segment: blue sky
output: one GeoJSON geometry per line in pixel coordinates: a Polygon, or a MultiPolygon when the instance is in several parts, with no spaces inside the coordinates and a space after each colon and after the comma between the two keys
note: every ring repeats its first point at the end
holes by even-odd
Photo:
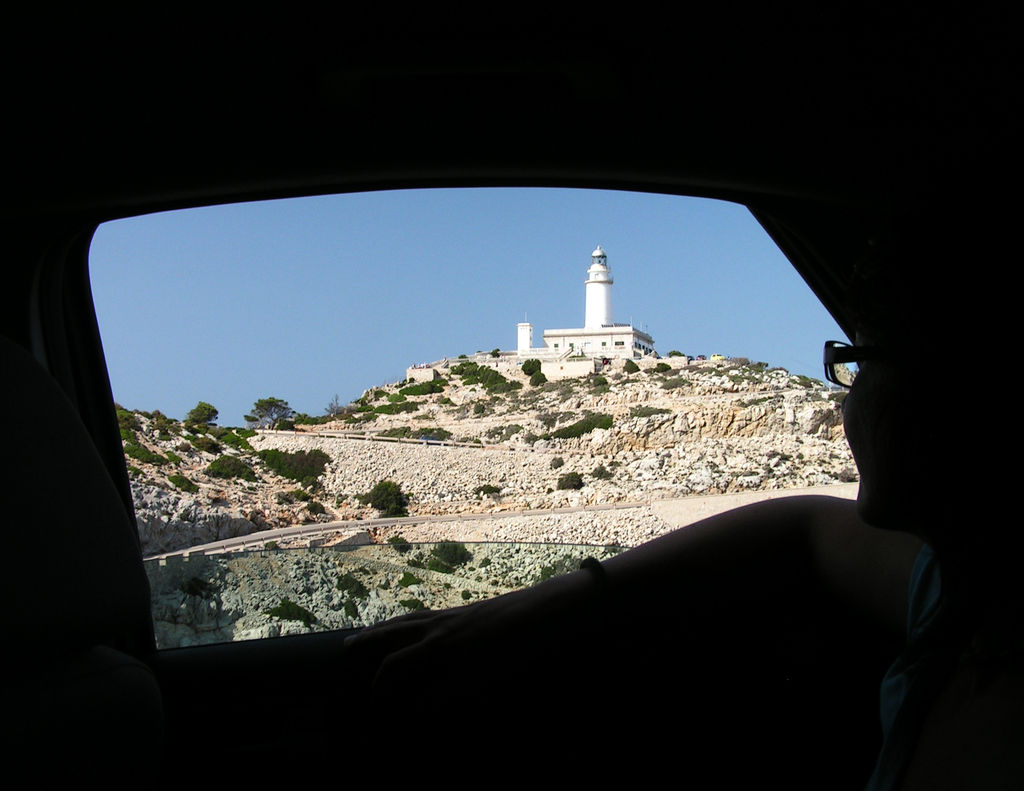
{"type": "Polygon", "coordinates": [[[334,394],[347,403],[367,388],[403,378],[406,365],[481,350],[516,348],[516,324],[526,316],[534,325],[535,345],[544,329],[583,326],[585,273],[595,244],[604,246],[613,275],[613,319],[647,329],[663,356],[674,348],[688,354],[744,356],[821,379],[821,341],[844,336],[745,207],[719,201],[638,193],[583,190],[502,188],[394,191],[230,205],[143,216],[104,224],[97,230],[89,256],[94,296],[115,399],[128,408],[161,411],[179,419],[201,399],[218,407],[221,425],[240,425],[256,398],[281,397],[298,411],[321,415],[334,394]]]}

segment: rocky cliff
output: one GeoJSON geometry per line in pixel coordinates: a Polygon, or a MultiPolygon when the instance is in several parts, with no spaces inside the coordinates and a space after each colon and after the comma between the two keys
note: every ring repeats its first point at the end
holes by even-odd
{"type": "Polygon", "coordinates": [[[630,374],[618,360],[597,376],[533,385],[521,371],[494,378],[481,369],[454,360],[431,385],[395,384],[369,390],[335,421],[286,433],[259,433],[183,425],[156,413],[122,413],[122,428],[144,550],[148,554],[294,523],[373,517],[375,513],[356,498],[382,480],[395,480],[409,496],[411,513],[446,514],[603,503],[758,489],[778,489],[856,480],[855,468],[843,434],[839,402],[820,382],[744,361],[684,365],[680,357],[646,362],[630,374]],[[267,460],[267,450],[316,455],[323,470],[301,484],[267,460]],[[375,438],[404,437],[414,442],[384,442],[340,436],[341,431],[375,438]],[[415,442],[424,435],[463,443],[452,447],[415,442]],[[577,473],[581,488],[559,488],[569,473],[577,473]]]}

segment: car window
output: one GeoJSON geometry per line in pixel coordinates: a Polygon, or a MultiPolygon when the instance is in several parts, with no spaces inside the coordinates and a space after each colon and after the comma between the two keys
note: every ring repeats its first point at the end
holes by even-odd
{"type": "Polygon", "coordinates": [[[853,497],[857,474],[841,431],[841,395],[821,382],[820,342],[843,334],[744,207],[719,201],[621,192],[537,189],[395,191],[220,206],[123,219],[99,227],[89,255],[92,284],[151,586],[160,648],[367,625],[422,606],[437,608],[478,600],[573,569],[587,556],[603,558],[696,519],[758,497],[819,487],[853,497]]]}

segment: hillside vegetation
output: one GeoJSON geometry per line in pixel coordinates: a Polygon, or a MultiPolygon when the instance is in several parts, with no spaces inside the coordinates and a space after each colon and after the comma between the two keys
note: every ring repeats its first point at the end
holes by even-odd
{"type": "Polygon", "coordinates": [[[374,388],[334,416],[296,425],[296,433],[274,433],[174,421],[158,412],[119,412],[144,549],[148,554],[293,523],[377,517],[367,494],[383,481],[393,482],[407,499],[409,514],[444,514],[553,507],[848,482],[857,476],[843,433],[838,400],[820,382],[746,360],[686,365],[682,357],[640,362],[635,372],[620,360],[591,377],[537,383],[534,366],[492,368],[470,361],[452,361],[433,382],[392,384],[374,388]],[[413,442],[368,442],[328,435],[341,432],[376,437],[406,438],[413,442]],[[423,437],[460,444],[445,447],[416,441],[423,437]]]}

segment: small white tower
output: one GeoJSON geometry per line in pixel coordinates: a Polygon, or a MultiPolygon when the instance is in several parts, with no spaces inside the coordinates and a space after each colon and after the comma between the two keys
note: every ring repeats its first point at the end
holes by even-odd
{"type": "Polygon", "coordinates": [[[612,325],[611,288],[613,281],[605,252],[599,244],[592,253],[592,263],[588,270],[588,277],[585,282],[586,294],[584,328],[589,329],[612,325]]]}
{"type": "Polygon", "coordinates": [[[517,351],[520,353],[528,353],[532,349],[533,343],[533,324],[526,322],[522,322],[517,325],[517,351]]]}

